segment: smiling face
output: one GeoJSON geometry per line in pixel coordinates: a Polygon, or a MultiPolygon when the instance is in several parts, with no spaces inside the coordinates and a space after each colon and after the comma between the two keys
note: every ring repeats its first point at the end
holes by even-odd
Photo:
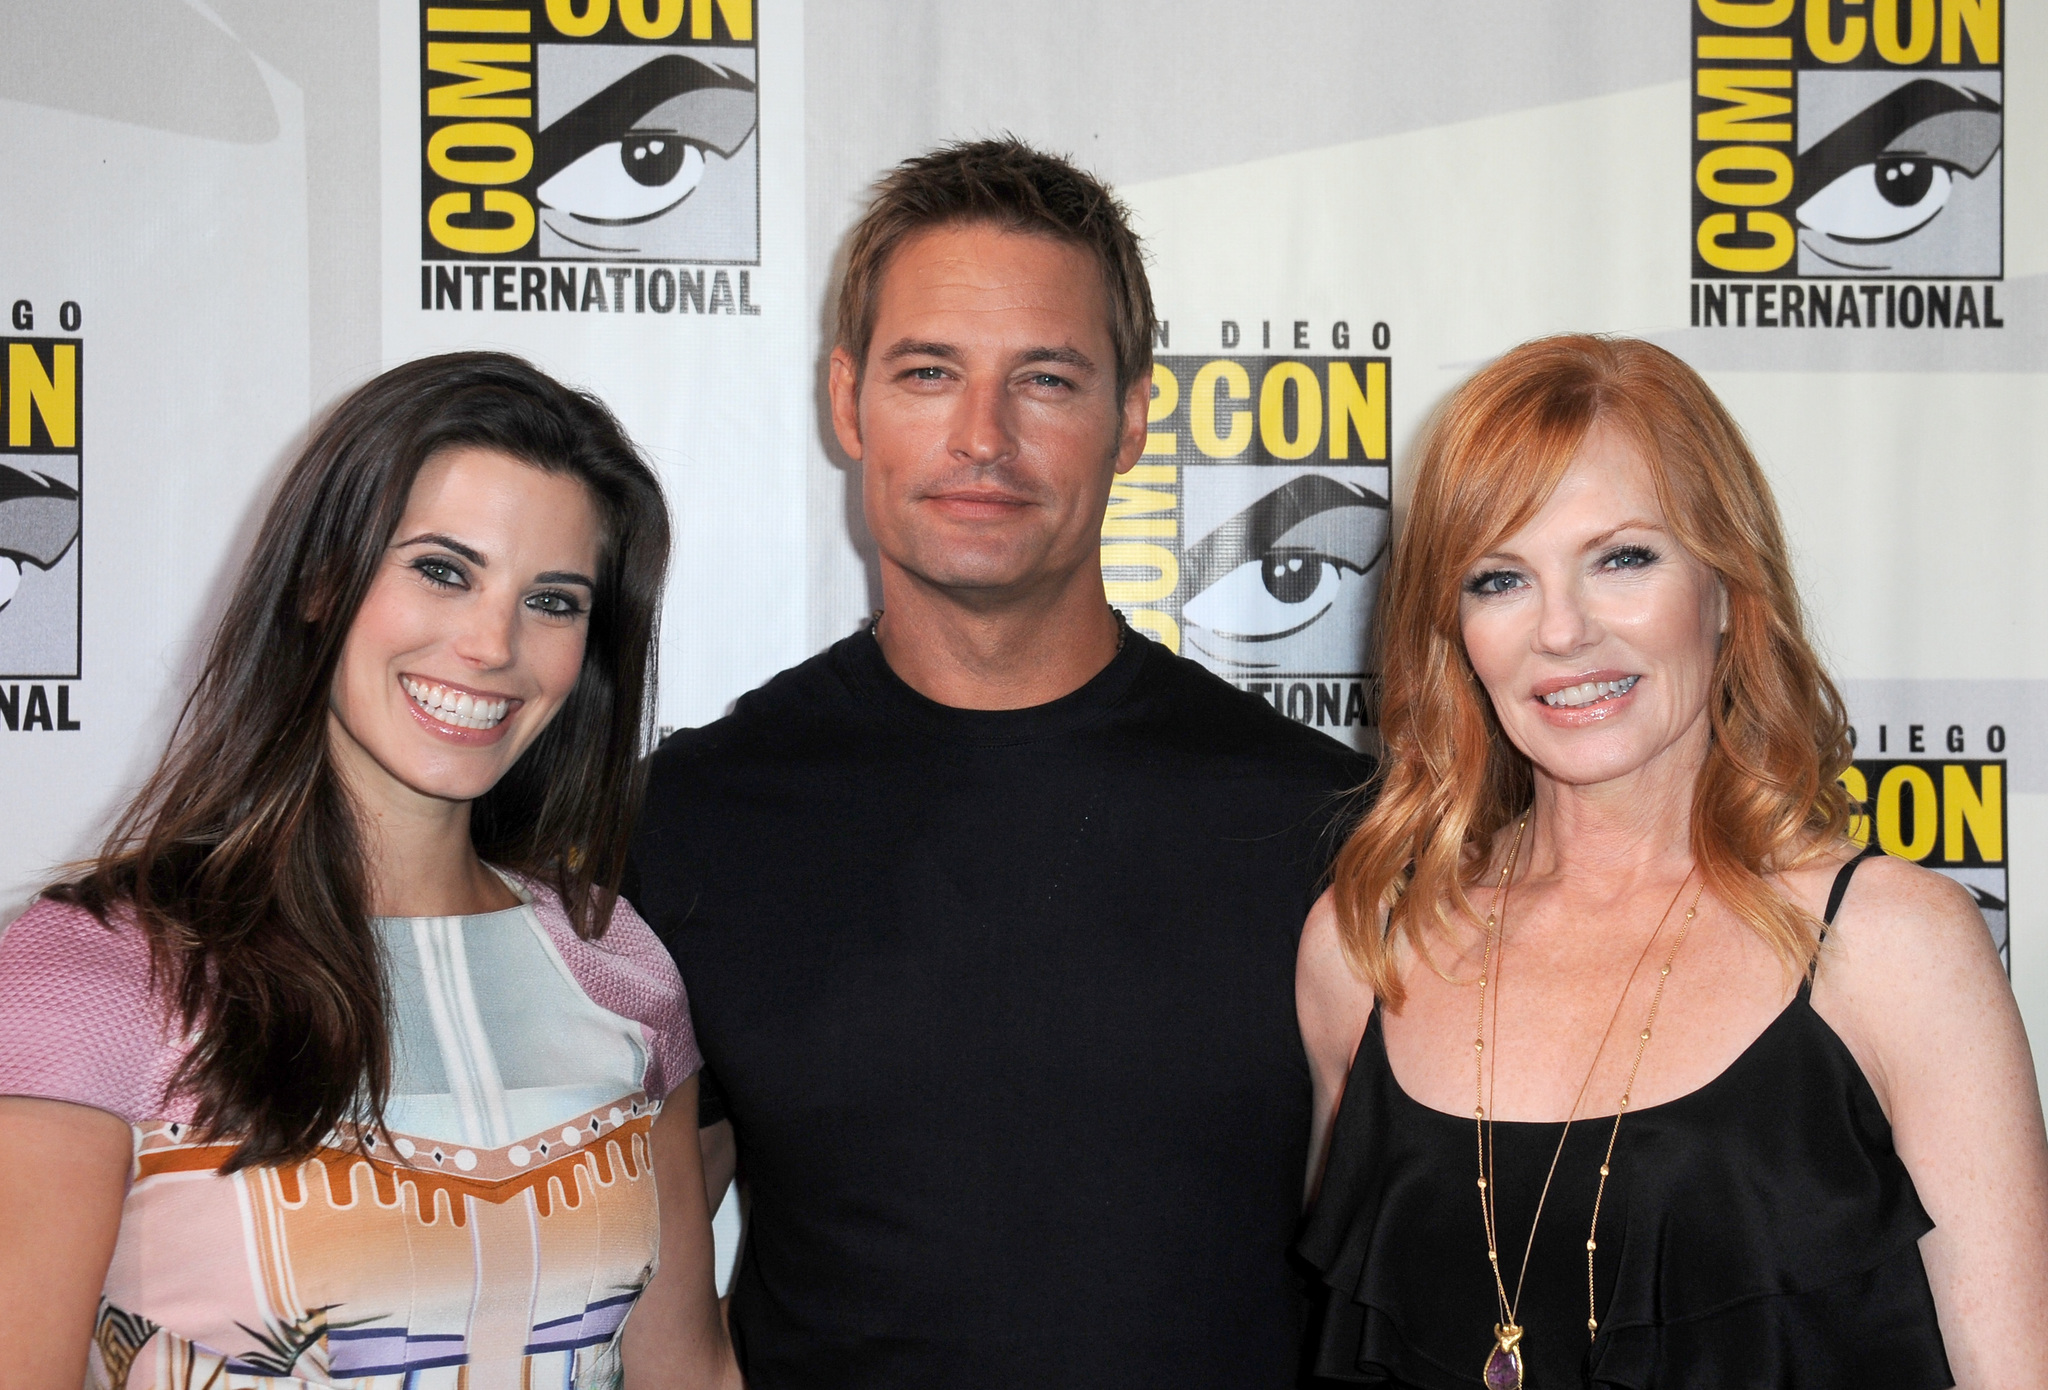
{"type": "Polygon", "coordinates": [[[1509,739],[1532,763],[1539,777],[1576,787],[1591,787],[1659,766],[1689,779],[1706,751],[1713,671],[1726,612],[1725,592],[1715,574],[1682,548],[1670,531],[1640,449],[1618,429],[1596,422],[1557,488],[1533,520],[1473,564],[1463,578],[1459,617],[1466,651],[1509,739]]]}
{"type": "Polygon", "coordinates": [[[844,347],[833,353],[831,387],[835,432],[847,453],[862,464],[866,516],[885,563],[938,589],[991,595],[1024,591],[1100,569],[1100,529],[1113,472],[1129,468],[1143,446],[1150,383],[1142,379],[1119,395],[1107,297],[1100,271],[1087,251],[1054,239],[970,223],[923,232],[896,248],[884,276],[864,375],[844,347]]]}
{"type": "Polygon", "coordinates": [[[329,748],[347,783],[370,811],[410,801],[470,802],[488,791],[543,731],[573,690],[581,669],[602,536],[596,509],[585,484],[572,476],[550,473],[488,448],[464,447],[438,454],[420,470],[398,526],[348,634],[330,694],[329,748]]]}

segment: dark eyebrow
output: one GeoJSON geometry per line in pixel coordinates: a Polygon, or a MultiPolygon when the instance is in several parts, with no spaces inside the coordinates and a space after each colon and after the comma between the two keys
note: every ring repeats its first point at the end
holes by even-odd
{"type": "Polygon", "coordinates": [[[595,585],[592,579],[578,572],[566,571],[548,571],[537,575],[534,582],[541,584],[569,584],[578,585],[591,589],[594,593],[595,585]]]}
{"type": "Polygon", "coordinates": [[[892,362],[905,357],[920,356],[934,357],[950,361],[959,359],[959,351],[950,345],[938,342],[903,339],[890,346],[882,355],[883,360],[892,362]]]}
{"type": "Polygon", "coordinates": [[[1041,347],[1028,350],[1018,359],[1023,363],[1053,363],[1065,365],[1084,371],[1093,371],[1096,365],[1090,357],[1071,347],[1041,347]]]}
{"type": "Polygon", "coordinates": [[[1918,151],[1957,164],[1974,178],[2002,145],[2002,105],[1985,95],[1922,77],[1895,89],[1847,119],[1796,158],[1796,188],[1819,190],[1847,171],[1889,153],[1908,154],[1916,151],[1891,151],[1891,144],[1909,131],[1921,126],[1955,148],[1918,151]]]}
{"type": "Polygon", "coordinates": [[[420,545],[436,545],[451,550],[479,567],[487,567],[489,562],[480,552],[444,534],[438,533],[425,533],[407,540],[395,542],[393,548],[402,548],[420,545]]]}

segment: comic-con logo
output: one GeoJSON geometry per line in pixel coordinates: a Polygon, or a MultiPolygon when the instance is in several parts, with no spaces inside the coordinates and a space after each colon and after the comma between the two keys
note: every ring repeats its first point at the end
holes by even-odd
{"type": "Polygon", "coordinates": [[[427,0],[421,8],[422,256],[431,261],[481,259],[759,263],[757,54],[753,0],[534,0],[527,4],[464,4],[427,0]]]}
{"type": "MultiPolygon", "coordinates": [[[[69,686],[19,683],[75,680],[80,670],[81,395],[82,345],[77,337],[22,337],[0,338],[0,566],[0,725],[10,730],[76,729],[69,686]]],[[[20,327],[34,327],[34,305],[17,300],[12,321],[20,327]]],[[[78,305],[67,302],[58,313],[62,327],[78,327],[78,305]]]]}
{"type": "Polygon", "coordinates": [[[1979,907],[2002,958],[2010,971],[2005,777],[2006,761],[1965,759],[1858,760],[1845,770],[1840,780],[1859,805],[1848,830],[1852,838],[1865,845],[1874,840],[1887,854],[1917,862],[1961,883],[1979,907]]]}
{"type": "Polygon", "coordinates": [[[1696,0],[1693,22],[1693,275],[1696,324],[1836,327],[1997,327],[1996,282],[2002,274],[2003,27],[2000,0],[1696,0]],[[1986,281],[1992,284],[1879,287],[1815,285],[1750,300],[1755,286],[1730,287],[1720,281],[1767,278],[1780,281],[1986,281]]]}
{"type": "MultiPolygon", "coordinates": [[[[1103,528],[1102,561],[1109,596],[1133,624],[1170,648],[1267,699],[1292,717],[1355,743],[1372,721],[1366,687],[1370,620],[1390,538],[1389,357],[1220,355],[1155,357],[1148,443],[1139,464],[1115,481],[1103,528]]],[[[1333,325],[1332,338],[1349,346],[1349,325],[1333,325]]]]}

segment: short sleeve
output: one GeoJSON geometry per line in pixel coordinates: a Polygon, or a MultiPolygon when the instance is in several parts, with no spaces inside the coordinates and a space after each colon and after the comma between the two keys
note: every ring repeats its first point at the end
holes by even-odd
{"type": "Polygon", "coordinates": [[[0,932],[0,1094],[66,1101],[108,1111],[135,1125],[158,1119],[189,1120],[190,1101],[169,1105],[165,1095],[183,1051],[171,1041],[165,1008],[151,988],[149,943],[131,924],[107,925],[85,909],[44,899],[0,932]]]}
{"type": "Polygon", "coordinates": [[[639,1024],[650,1054],[644,1088],[649,1095],[663,1099],[703,1066],[691,1026],[685,989],[674,962],[646,922],[623,897],[618,899],[605,934],[592,941],[577,936],[556,893],[539,881],[517,875],[518,882],[530,895],[536,913],[579,985],[596,1005],[639,1024]]]}

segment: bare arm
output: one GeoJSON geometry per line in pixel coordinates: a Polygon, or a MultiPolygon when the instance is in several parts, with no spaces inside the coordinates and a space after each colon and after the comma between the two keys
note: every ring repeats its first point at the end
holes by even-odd
{"type": "Polygon", "coordinates": [[[117,1236],[133,1152],[132,1130],[122,1119],[99,1109],[58,1101],[0,1095],[0,1310],[0,1364],[8,1390],[74,1390],[84,1382],[95,1316],[117,1236]]]}
{"type": "Polygon", "coordinates": [[[1951,1366],[1961,1390],[2048,1385],[2038,1349],[2048,1337],[2048,1143],[2030,1051],[2014,998],[1979,912],[1964,891],[1943,877],[1896,860],[1872,860],[1859,871],[1832,933],[1814,989],[1814,1006],[1849,1044],[1891,1118],[1896,1146],[1936,1227],[1920,1242],[1951,1366]]]}
{"type": "Polygon", "coordinates": [[[660,1216],[659,1268],[628,1318],[622,1341],[626,1390],[698,1390],[702,1387],[738,1388],[741,1382],[715,1293],[712,1237],[701,1154],[697,1138],[697,1082],[694,1076],[670,1095],[652,1129],[651,1140],[660,1216]]]}
{"type": "Polygon", "coordinates": [[[1334,1117],[1358,1046],[1374,1003],[1370,988],[1355,974],[1342,950],[1331,894],[1326,891],[1313,907],[1303,929],[1297,959],[1296,989],[1298,1021],[1311,1073],[1313,1104],[1309,1168],[1305,1181],[1305,1202],[1312,1202],[1319,1187],[1334,1117]]]}

